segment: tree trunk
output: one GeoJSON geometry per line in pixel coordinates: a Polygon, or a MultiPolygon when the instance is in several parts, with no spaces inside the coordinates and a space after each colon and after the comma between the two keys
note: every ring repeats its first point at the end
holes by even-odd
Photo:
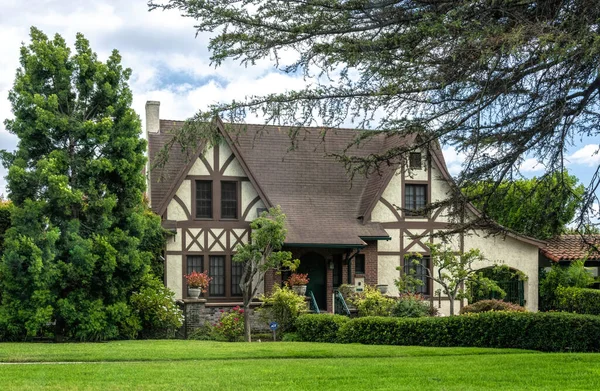
{"type": "Polygon", "coordinates": [[[448,299],[449,297],[450,307],[450,316],[453,316],[454,314],[454,297],[451,297],[449,294],[448,299]]]}
{"type": "Polygon", "coordinates": [[[244,313],[244,330],[245,338],[246,342],[252,342],[251,339],[251,331],[250,314],[249,309],[250,311],[250,300],[246,301],[245,299],[244,301],[244,307],[243,305],[244,313]]]}

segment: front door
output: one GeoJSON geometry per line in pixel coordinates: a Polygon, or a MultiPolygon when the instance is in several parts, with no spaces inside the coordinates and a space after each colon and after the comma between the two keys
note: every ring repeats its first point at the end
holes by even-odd
{"type": "Polygon", "coordinates": [[[326,285],[326,262],[324,257],[316,253],[308,253],[300,258],[300,264],[296,272],[299,273],[308,273],[309,282],[307,287],[307,291],[312,291],[318,306],[322,310],[326,310],[326,296],[327,292],[326,285]]]}

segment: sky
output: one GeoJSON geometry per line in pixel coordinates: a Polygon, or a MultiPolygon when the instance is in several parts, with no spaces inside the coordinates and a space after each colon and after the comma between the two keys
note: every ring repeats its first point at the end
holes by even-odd
{"type": "MultiPolygon", "coordinates": [[[[124,65],[133,71],[130,83],[134,96],[133,107],[143,120],[145,103],[148,99],[161,101],[160,118],[183,120],[212,103],[240,100],[249,95],[282,92],[301,88],[306,84],[300,75],[287,75],[277,71],[268,59],[250,67],[244,67],[233,61],[229,61],[217,68],[210,65],[207,34],[196,35],[193,20],[181,17],[177,11],[148,11],[146,0],[97,0],[93,1],[61,0],[0,0],[0,96],[0,149],[13,150],[17,143],[16,137],[5,130],[4,119],[12,117],[8,96],[18,65],[20,45],[29,41],[29,28],[34,25],[50,36],[59,33],[72,46],[77,32],[83,32],[101,61],[105,61],[113,49],[119,49],[124,65]]],[[[600,137],[575,141],[567,156],[569,170],[586,185],[600,162],[600,157],[597,153],[600,137]]],[[[444,153],[450,172],[457,174],[465,157],[446,147],[444,153]]],[[[543,174],[543,167],[533,159],[527,159],[520,168],[528,176],[543,174]]],[[[5,170],[0,168],[0,194],[5,192],[5,170]]]]}

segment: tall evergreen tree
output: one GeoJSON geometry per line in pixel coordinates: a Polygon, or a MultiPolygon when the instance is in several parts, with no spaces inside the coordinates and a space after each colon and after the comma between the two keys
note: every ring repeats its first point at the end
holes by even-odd
{"type": "Polygon", "coordinates": [[[6,232],[4,253],[0,267],[0,282],[3,294],[0,309],[0,322],[4,322],[5,338],[17,339],[52,335],[82,340],[98,340],[134,336],[140,328],[140,320],[130,306],[129,297],[149,273],[153,256],[142,241],[161,229],[159,221],[146,213],[143,198],[145,187],[143,173],[146,143],[140,138],[141,128],[139,117],[131,108],[132,94],[127,83],[132,70],[123,68],[119,54],[115,49],[106,62],[100,62],[83,35],[77,33],[74,54],[60,35],[50,39],[38,29],[31,28],[31,44],[21,46],[20,62],[13,88],[9,93],[14,119],[5,121],[6,128],[20,139],[15,153],[3,152],[3,163],[8,169],[7,183],[9,198],[13,203],[12,227],[6,232]]]}

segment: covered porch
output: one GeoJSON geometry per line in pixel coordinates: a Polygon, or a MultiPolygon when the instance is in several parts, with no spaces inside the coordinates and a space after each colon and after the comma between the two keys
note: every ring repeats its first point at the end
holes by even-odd
{"type": "MultiPolygon", "coordinates": [[[[292,252],[294,258],[300,260],[300,265],[296,272],[308,274],[309,281],[306,294],[312,309],[318,308],[320,312],[334,313],[335,293],[338,287],[344,284],[349,284],[355,286],[357,290],[362,290],[365,284],[370,285],[377,285],[377,240],[370,240],[361,245],[355,244],[292,244],[284,246],[284,250],[292,252]]],[[[278,275],[273,272],[266,276],[265,281],[266,292],[270,292],[275,284],[282,285],[289,276],[289,271],[278,275]]]]}

